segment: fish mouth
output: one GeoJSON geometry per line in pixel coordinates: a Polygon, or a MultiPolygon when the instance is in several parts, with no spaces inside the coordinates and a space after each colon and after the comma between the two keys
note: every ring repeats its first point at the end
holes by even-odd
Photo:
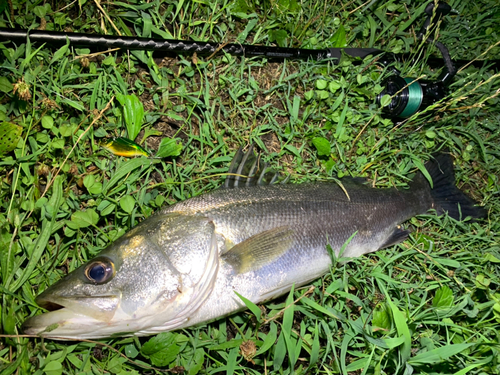
{"type": "Polygon", "coordinates": [[[69,297],[61,296],[45,296],[42,294],[35,299],[36,303],[41,307],[49,311],[39,315],[37,315],[26,320],[22,326],[22,331],[27,334],[53,338],[58,339],[75,339],[89,337],[96,337],[96,332],[103,328],[112,324],[111,321],[119,304],[119,295],[83,296],[73,296],[69,297]]]}
{"type": "Polygon", "coordinates": [[[43,301],[37,301],[38,306],[50,312],[56,311],[64,308],[64,306],[54,302],[46,300],[41,300],[43,301]]]}

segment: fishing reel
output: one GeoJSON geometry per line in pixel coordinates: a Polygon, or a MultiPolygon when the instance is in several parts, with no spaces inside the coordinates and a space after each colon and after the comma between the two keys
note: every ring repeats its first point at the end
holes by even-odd
{"type": "MultiPolygon", "coordinates": [[[[396,55],[392,54],[385,54],[378,62],[382,65],[390,68],[393,74],[383,81],[384,90],[377,96],[376,101],[378,105],[381,105],[383,95],[391,95],[391,102],[383,108],[383,112],[387,117],[394,118],[407,118],[411,116],[421,109],[429,106],[444,98],[446,95],[447,87],[456,73],[456,69],[447,49],[443,44],[430,38],[426,38],[425,42],[430,43],[434,43],[441,53],[444,61],[444,70],[439,77],[435,81],[427,80],[416,80],[412,78],[402,77],[400,72],[392,65],[398,61],[396,55]]],[[[436,3],[430,2],[425,9],[427,17],[422,28],[417,37],[418,40],[422,40],[433,22],[450,13],[452,9],[448,4],[441,2],[436,3]]]]}

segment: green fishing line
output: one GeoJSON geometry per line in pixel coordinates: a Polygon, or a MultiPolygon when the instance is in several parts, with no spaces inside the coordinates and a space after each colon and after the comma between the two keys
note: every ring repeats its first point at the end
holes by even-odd
{"type": "Polygon", "coordinates": [[[409,85],[407,86],[408,92],[408,101],[406,106],[402,113],[398,116],[405,118],[409,117],[417,112],[422,102],[423,96],[423,92],[420,84],[412,78],[404,78],[405,82],[409,85]]]}

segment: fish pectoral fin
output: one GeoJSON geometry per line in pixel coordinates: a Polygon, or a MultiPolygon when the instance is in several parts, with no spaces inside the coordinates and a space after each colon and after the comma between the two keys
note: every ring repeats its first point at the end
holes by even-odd
{"type": "Polygon", "coordinates": [[[294,242],[293,231],[288,226],[283,226],[266,231],[253,236],[234,246],[221,257],[222,259],[233,267],[236,272],[240,274],[256,270],[270,263],[278,258],[291,248],[294,242]]]}
{"type": "Polygon", "coordinates": [[[390,246],[395,245],[407,239],[410,233],[410,231],[409,230],[405,230],[398,226],[380,247],[379,249],[382,249],[390,246]]]}

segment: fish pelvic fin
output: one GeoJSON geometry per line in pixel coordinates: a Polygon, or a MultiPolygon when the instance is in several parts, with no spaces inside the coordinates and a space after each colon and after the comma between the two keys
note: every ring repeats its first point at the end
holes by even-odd
{"type": "Polygon", "coordinates": [[[283,226],[266,231],[255,235],[241,242],[233,247],[220,257],[226,262],[231,265],[238,274],[240,274],[256,270],[274,261],[288,251],[294,243],[293,232],[289,227],[283,226]]]}
{"type": "Polygon", "coordinates": [[[378,248],[381,249],[395,245],[402,242],[407,239],[410,233],[410,231],[404,229],[399,226],[394,229],[394,230],[391,234],[386,240],[386,241],[378,248]]]}
{"type": "MultiPolygon", "coordinates": [[[[435,209],[438,215],[443,214],[447,212],[449,216],[457,220],[462,220],[468,217],[475,219],[480,219],[486,217],[487,213],[484,207],[479,207],[475,201],[455,186],[455,177],[452,158],[448,153],[440,153],[435,155],[424,165],[433,181],[433,186],[430,191],[432,199],[432,205],[430,208],[435,209]]],[[[413,189],[422,184],[425,177],[419,172],[411,186],[413,189]]]]}
{"type": "Polygon", "coordinates": [[[250,186],[263,185],[270,185],[279,182],[285,183],[286,179],[282,181],[280,173],[270,169],[266,163],[261,163],[260,156],[255,154],[253,145],[251,145],[247,152],[243,152],[241,146],[236,153],[232,161],[228,171],[228,175],[222,187],[226,189],[250,186]]]}

